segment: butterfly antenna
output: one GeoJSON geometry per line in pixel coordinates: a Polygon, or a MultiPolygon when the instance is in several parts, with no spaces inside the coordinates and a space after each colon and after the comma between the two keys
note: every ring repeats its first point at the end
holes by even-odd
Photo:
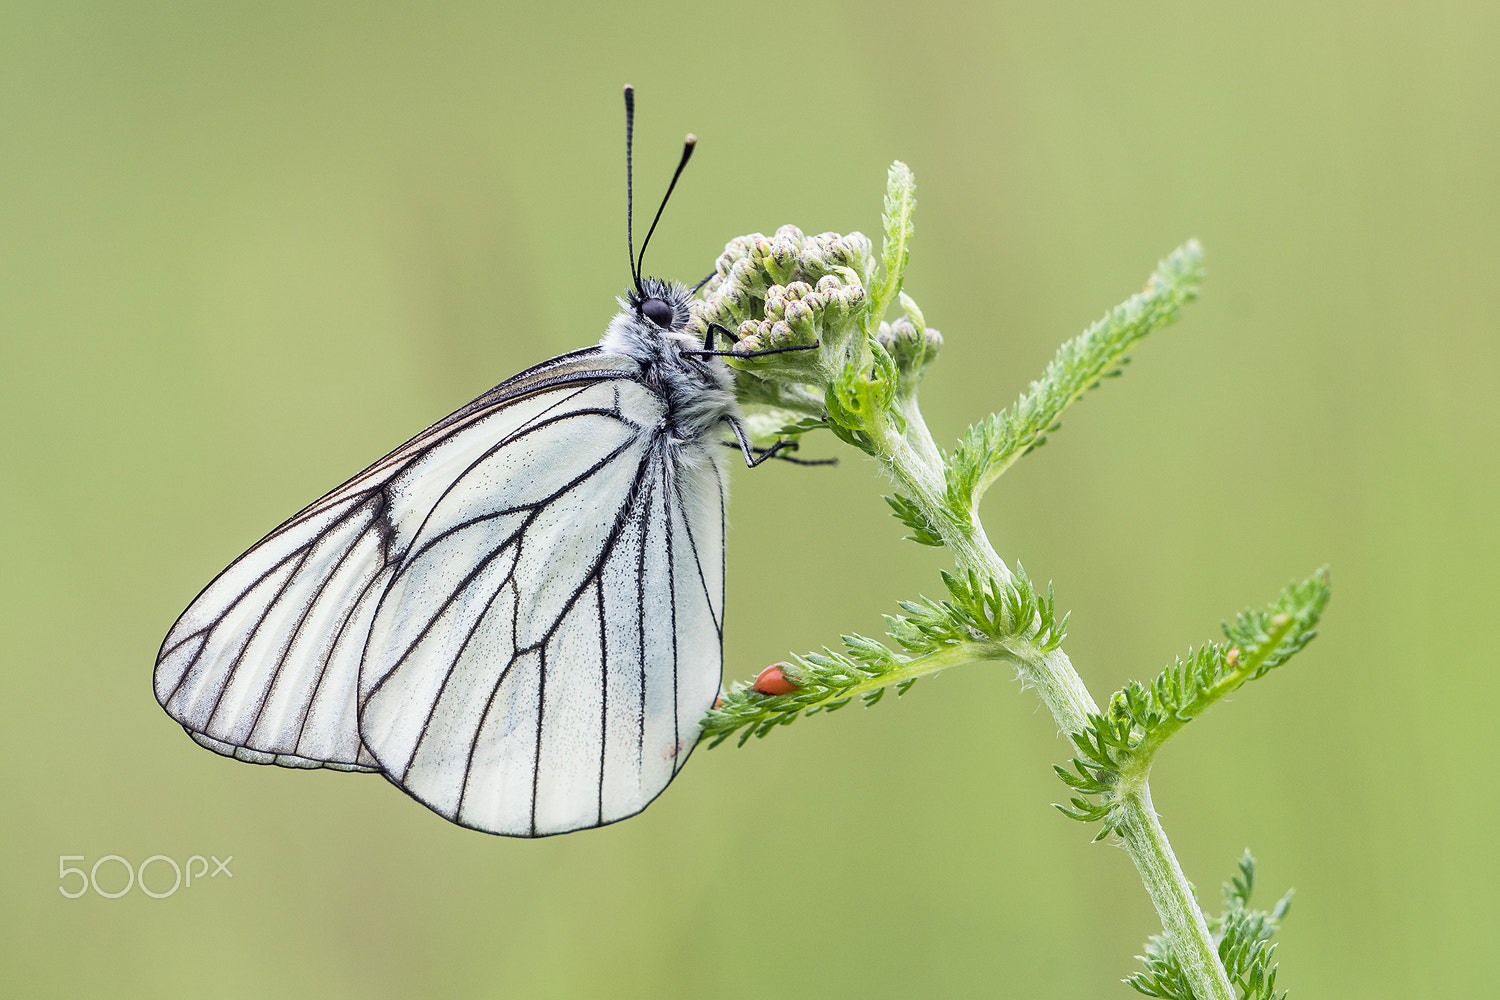
{"type": "Polygon", "coordinates": [[[689,134],[685,140],[682,156],[645,239],[638,259],[635,264],[636,268],[637,282],[642,269],[645,250],[679,178],[692,155],[696,142],[695,135],[689,134]]]}
{"type": "Polygon", "coordinates": [[[632,146],[634,109],[634,87],[626,83],[624,87],[624,97],[626,112],[626,156],[627,178],[627,248],[632,277],[637,293],[641,292],[641,282],[633,246],[633,232],[632,146]]]}

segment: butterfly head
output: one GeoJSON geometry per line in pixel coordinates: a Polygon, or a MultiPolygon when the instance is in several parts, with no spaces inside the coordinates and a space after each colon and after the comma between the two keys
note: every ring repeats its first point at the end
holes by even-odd
{"type": "Polygon", "coordinates": [[[688,304],[689,293],[687,289],[677,284],[647,277],[642,278],[638,287],[628,289],[623,303],[639,319],[667,332],[680,332],[686,327],[690,319],[688,304]]]}

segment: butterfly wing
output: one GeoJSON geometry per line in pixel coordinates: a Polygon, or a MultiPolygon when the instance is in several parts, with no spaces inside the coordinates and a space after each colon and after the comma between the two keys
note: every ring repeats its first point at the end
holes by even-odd
{"type": "Polygon", "coordinates": [[[563,356],[512,378],[422,433],[284,523],[225,570],[196,598],[167,635],[158,657],[153,684],[159,703],[200,745],[249,762],[356,770],[380,770],[360,741],[357,718],[357,673],[374,611],[417,526],[448,482],[445,470],[465,467],[471,459],[592,386],[628,377],[631,370],[591,349],[563,356]]]}
{"type": "Polygon", "coordinates": [[[373,616],[359,681],[359,734],[387,775],[421,802],[458,824],[493,833],[533,837],[600,825],[638,813],[668,785],[696,742],[699,721],[718,693],[722,660],[724,479],[710,443],[672,438],[660,397],[637,382],[622,380],[595,389],[482,454],[450,480],[393,571],[373,616]]]}
{"type": "Polygon", "coordinates": [[[352,689],[364,636],[357,631],[358,610],[377,590],[385,565],[387,506],[379,488],[336,497],[279,529],[240,558],[197,598],[170,632],[158,658],[154,682],[158,701],[199,743],[222,754],[257,763],[363,770],[379,769],[359,744],[352,689]]]}
{"type": "Polygon", "coordinates": [[[161,704],[202,746],[256,763],[379,771],[453,822],[490,832],[532,836],[598,825],[638,813],[670,782],[696,741],[699,720],[718,692],[722,660],[724,479],[713,447],[669,436],[661,398],[633,379],[634,363],[587,349],[523,372],[427,430],[283,524],[212,581],[171,629],[158,658],[154,688],[161,704]]]}

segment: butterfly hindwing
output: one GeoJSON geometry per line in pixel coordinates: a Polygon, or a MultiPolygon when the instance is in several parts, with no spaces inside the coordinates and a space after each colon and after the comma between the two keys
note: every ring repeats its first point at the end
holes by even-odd
{"type": "Polygon", "coordinates": [[[354,617],[382,570],[384,544],[383,499],[379,491],[360,491],[316,507],[281,528],[236,561],[195,600],[168,635],[155,671],[156,694],[163,707],[202,744],[218,752],[259,763],[374,769],[374,761],[360,752],[351,676],[324,668],[348,657],[345,624],[354,617]]]}

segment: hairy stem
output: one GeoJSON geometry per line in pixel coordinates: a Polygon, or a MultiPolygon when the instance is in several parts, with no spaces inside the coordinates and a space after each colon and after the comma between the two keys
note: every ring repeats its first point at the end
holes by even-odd
{"type": "Polygon", "coordinates": [[[1035,688],[1063,732],[1078,732],[1087,726],[1089,714],[1098,714],[1098,709],[1090,693],[1065,652],[1059,648],[1019,664],[1019,671],[1024,683],[1035,688]]]}
{"type": "MultiPolygon", "coordinates": [[[[1201,911],[1152,808],[1146,776],[1142,773],[1119,801],[1125,816],[1120,830],[1130,854],[1199,1000],[1234,1000],[1234,995],[1201,911]]],[[[913,398],[903,408],[904,434],[886,420],[870,428],[877,455],[904,493],[917,504],[954,554],[958,569],[1008,582],[1011,572],[989,543],[977,515],[968,523],[957,522],[947,504],[941,459],[913,398]]],[[[1015,660],[1024,682],[1036,689],[1063,733],[1087,732],[1090,715],[1100,712],[1081,678],[1061,649],[1015,660]]]]}
{"type": "Polygon", "coordinates": [[[1126,848],[1140,875],[1197,1000],[1236,1000],[1236,994],[1222,965],[1202,912],[1194,896],[1192,887],[1181,870],[1152,805],[1148,783],[1143,777],[1135,786],[1122,794],[1116,806],[1125,815],[1118,827],[1126,848]]]}
{"type": "MultiPolygon", "coordinates": [[[[880,426],[886,432],[875,437],[883,464],[942,536],[946,547],[952,549],[959,571],[975,571],[982,577],[1008,583],[1012,573],[990,544],[979,520],[964,525],[955,521],[947,504],[940,455],[913,399],[904,409],[906,434],[899,433],[887,423],[880,426]],[[930,448],[912,445],[911,439],[930,444],[930,448]],[[931,451],[930,460],[922,453],[931,451]]],[[[1059,650],[1016,662],[1025,683],[1036,688],[1062,732],[1074,732],[1086,729],[1089,715],[1100,711],[1065,653],[1059,650]]]]}
{"type": "Polygon", "coordinates": [[[926,516],[929,523],[942,535],[945,545],[952,550],[959,569],[980,571],[1003,583],[1011,580],[1010,570],[993,549],[979,523],[961,524],[955,521],[946,504],[944,479],[940,457],[934,444],[919,450],[907,436],[912,435],[919,442],[931,443],[931,438],[914,400],[904,409],[908,433],[902,434],[885,419],[871,429],[877,456],[888,471],[926,516]]]}
{"type": "Polygon", "coordinates": [[[922,463],[931,468],[942,469],[944,461],[943,456],[925,423],[914,394],[898,400],[898,405],[907,425],[906,437],[913,447],[922,463]]]}

